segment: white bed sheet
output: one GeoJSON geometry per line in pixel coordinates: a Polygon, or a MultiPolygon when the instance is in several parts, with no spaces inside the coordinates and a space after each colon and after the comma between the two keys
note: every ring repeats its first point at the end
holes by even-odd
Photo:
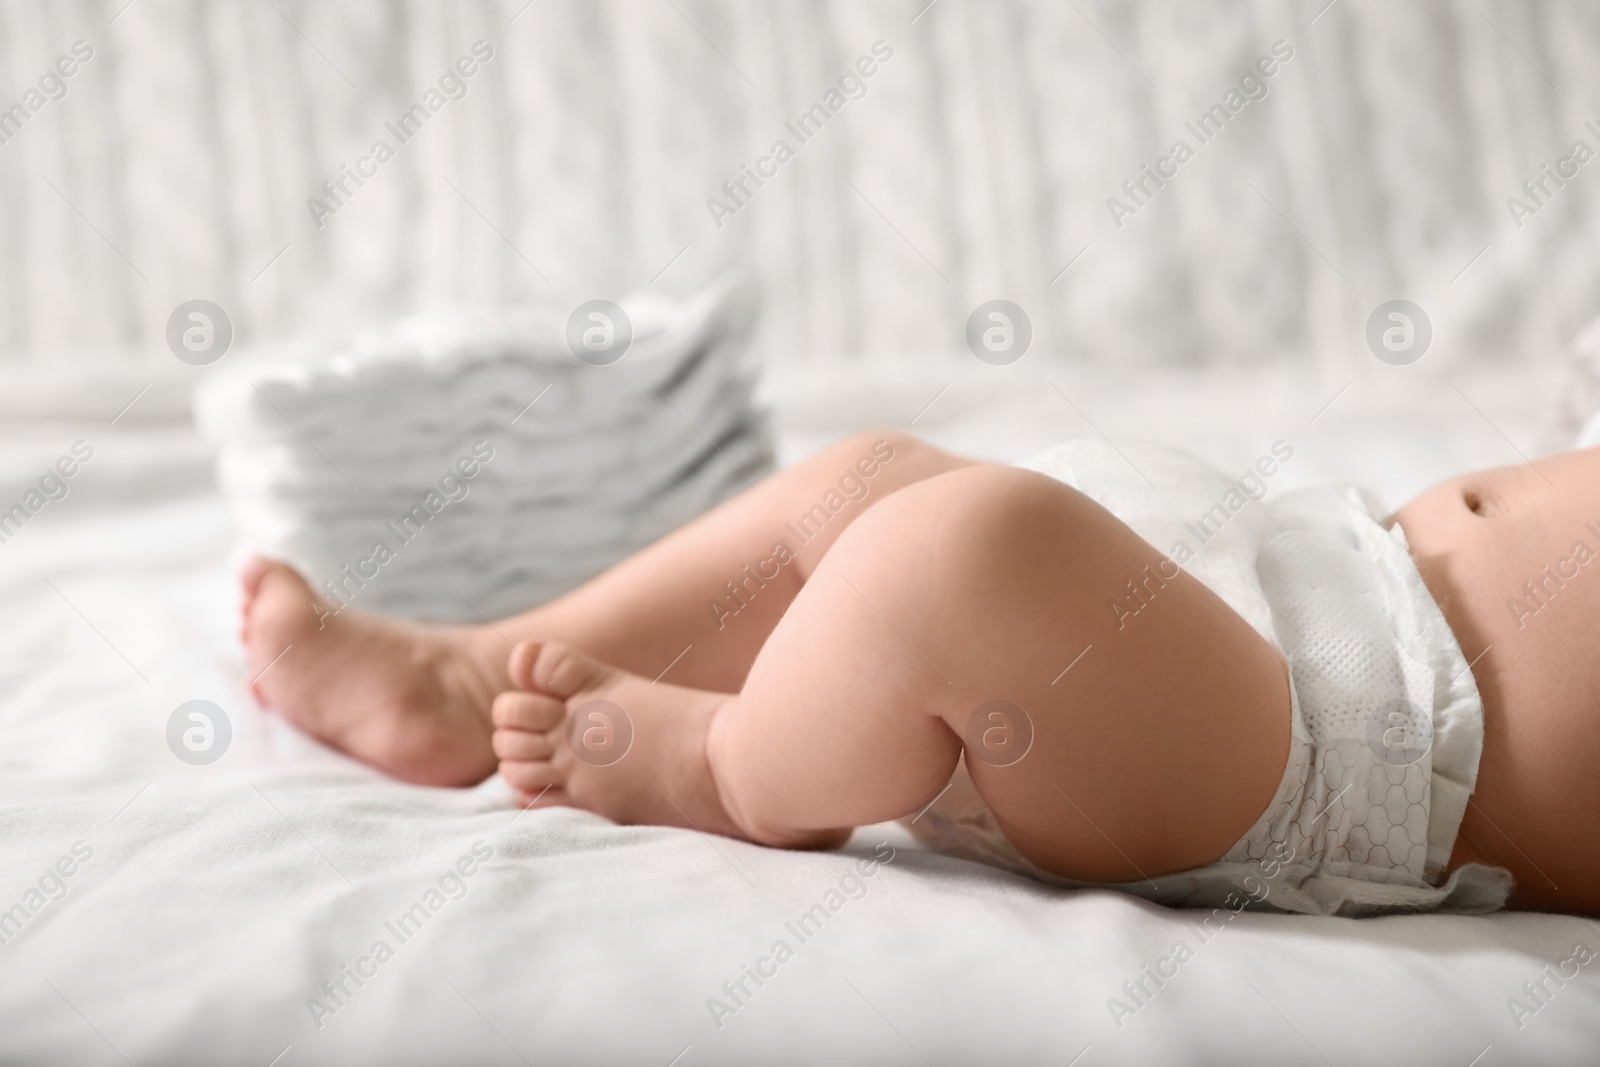
{"type": "MultiPolygon", "coordinates": [[[[1581,941],[1600,949],[1600,926],[1577,917],[1513,915],[1346,920],[1242,914],[1202,943],[1196,915],[1106,893],[1058,892],[1005,873],[921,851],[893,827],[864,828],[841,854],[791,854],[676,830],[619,827],[575,810],[514,813],[497,782],[466,792],[400,786],[325,750],[252,705],[236,647],[230,525],[193,434],[171,423],[190,380],[166,373],[124,418],[106,421],[146,378],[132,370],[66,392],[0,400],[0,500],[11,501],[25,476],[81,436],[97,447],[67,499],[46,508],[0,555],[0,910],[18,902],[77,841],[93,856],[0,952],[0,1062],[9,1064],[614,1063],[1330,1063],[1594,1063],[1600,1050],[1600,963],[1590,965],[1519,1025],[1507,1002],[1581,941]],[[232,718],[233,746],[218,764],[191,768],[166,750],[165,720],[181,701],[212,699],[232,718]],[[494,856],[404,945],[386,928],[480,840],[494,856]],[[805,943],[786,926],[833,890],[883,840],[897,851],[805,943]],[[318,1026],[307,1001],[382,938],[395,955],[318,1026]],[[1115,1020],[1107,1002],[1182,939],[1195,955],[1137,1012],[1115,1020]],[[782,939],[796,952],[733,1013],[715,1021],[707,1003],[782,939]]],[[[1247,463],[1289,410],[1308,420],[1299,387],[1260,382],[1217,399],[1178,379],[1114,388],[1056,380],[1072,405],[1047,408],[1043,387],[952,386],[913,428],[1006,459],[1055,437],[1085,432],[1186,440],[1222,463],[1247,463]]],[[[1380,456],[1378,481],[1393,499],[1456,464],[1509,461],[1508,439],[1529,445],[1535,406],[1485,386],[1493,432],[1444,395],[1409,401],[1409,423],[1353,403],[1301,428],[1307,481],[1380,456]]],[[[906,423],[945,378],[874,380],[843,391],[834,368],[780,383],[787,454],[863,421],[906,423]]]]}

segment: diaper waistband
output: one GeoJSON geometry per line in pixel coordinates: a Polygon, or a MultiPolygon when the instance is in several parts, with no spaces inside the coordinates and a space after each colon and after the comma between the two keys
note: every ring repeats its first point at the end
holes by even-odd
{"type": "MultiPolygon", "coordinates": [[[[1262,548],[1257,567],[1264,597],[1274,604],[1277,642],[1289,661],[1296,697],[1297,729],[1310,746],[1312,769],[1303,798],[1305,809],[1326,812],[1325,821],[1314,830],[1299,822],[1315,857],[1317,877],[1440,886],[1476,779],[1483,738],[1482,702],[1468,662],[1411,557],[1403,533],[1384,529],[1357,490],[1321,487],[1288,493],[1271,507],[1280,529],[1262,548]]],[[[1450,881],[1449,892],[1473,910],[1497,897],[1502,903],[1510,885],[1506,873],[1480,867],[1450,881]]]]}

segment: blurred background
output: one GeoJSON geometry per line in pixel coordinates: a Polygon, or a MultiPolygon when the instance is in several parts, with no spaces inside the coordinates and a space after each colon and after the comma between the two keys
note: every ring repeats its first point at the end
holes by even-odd
{"type": "MultiPolygon", "coordinates": [[[[44,106],[0,128],[0,350],[11,367],[33,357],[55,370],[152,360],[174,374],[161,339],[174,306],[201,297],[226,308],[239,346],[346,333],[418,312],[470,304],[570,306],[639,290],[688,295],[732,269],[759,285],[762,311],[752,345],[773,394],[806,409],[779,415],[798,430],[792,448],[866,421],[909,422],[945,382],[954,383],[916,427],[1001,459],[1068,432],[1146,435],[1178,424],[1227,448],[1230,397],[1302,424],[1349,382],[1329,420],[1476,417],[1449,386],[1412,397],[1413,387],[1510,370],[1515,385],[1459,389],[1496,421],[1524,428],[1523,449],[1555,443],[1571,426],[1545,427],[1564,391],[1570,345],[1596,310],[1599,183],[1580,165],[1562,188],[1544,177],[1600,117],[1600,10],[1583,3],[1445,0],[1397,5],[1374,2],[772,2],[238,3],[14,0],[0,5],[0,107],[20,102],[80,40],[94,53],[44,106]],[[1401,375],[1375,363],[1362,340],[1368,313],[1391,298],[1413,299],[1432,319],[1432,351],[1401,375]],[[968,314],[991,298],[1011,299],[1030,317],[1034,340],[1024,361],[996,370],[973,361],[963,341],[968,314]],[[404,145],[386,130],[478,42],[494,53],[404,145]],[[1204,144],[1185,127],[1225,97],[1275,45],[1291,55],[1204,144]],[[882,58],[805,141],[788,127],[877,49],[882,58]],[[1141,204],[1123,188],[1183,139],[1195,154],[1141,204]],[[340,203],[323,190],[382,138],[397,150],[340,203]],[[762,184],[724,191],[783,140],[793,151],[762,184]],[[1092,403],[1074,414],[1042,382],[1092,403]]],[[[1516,460],[1503,441],[1472,460],[1516,460]]]]}
{"type": "Polygon", "coordinates": [[[1125,1037],[1103,998],[1192,926],[1116,898],[1058,899],[909,856],[809,957],[724,1035],[702,1000],[824,890],[842,856],[781,854],[551,810],[510,827],[505,797],[404,787],[319,745],[253,701],[237,637],[236,563],[247,549],[289,558],[321,587],[437,485],[449,496],[422,536],[358,592],[357,607],[472,621],[540,602],[821,443],[869,426],[897,427],[982,458],[1013,462],[1066,437],[1182,446],[1233,473],[1288,450],[1268,488],[1353,480],[1392,508],[1439,478],[1571,446],[1600,394],[1600,5],[1578,0],[579,0],[0,0],[0,780],[2,908],[80,838],[102,858],[5,951],[0,999],[24,1025],[0,1027],[3,1062],[133,1062],[486,1062],[534,1047],[560,1062],[750,1062],[778,1047],[815,1062],[923,1062],[908,1040],[951,1061],[1148,1062],[1323,1062],[1279,1025],[1294,1017],[1341,1062],[1479,1062],[1583,1062],[1600,1017],[1580,990],[1528,1025],[1503,1000],[1590,931],[1530,916],[1256,928],[1235,934],[1125,1037]],[[482,833],[506,856],[436,937],[324,1032],[304,1001],[482,833]],[[184,708],[202,699],[230,730],[201,763],[175,740],[184,708]],[[600,352],[580,344],[596,307],[627,311],[632,344],[600,352]],[[492,444],[467,493],[442,477],[492,444]],[[1328,1015],[1329,996],[1349,1002],[1359,1027],[1328,1015]]]}

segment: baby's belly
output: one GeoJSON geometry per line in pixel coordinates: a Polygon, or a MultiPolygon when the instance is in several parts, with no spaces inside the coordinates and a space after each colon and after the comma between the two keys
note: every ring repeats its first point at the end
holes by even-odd
{"type": "Polygon", "coordinates": [[[1485,739],[1476,790],[1466,812],[1452,863],[1484,862],[1510,869],[1516,877],[1515,907],[1600,912],[1600,721],[1600,536],[1572,523],[1497,521],[1476,516],[1468,520],[1425,496],[1398,516],[1416,555],[1419,570],[1472,666],[1484,705],[1485,739]],[[1594,553],[1574,551],[1580,540],[1594,553]]]}

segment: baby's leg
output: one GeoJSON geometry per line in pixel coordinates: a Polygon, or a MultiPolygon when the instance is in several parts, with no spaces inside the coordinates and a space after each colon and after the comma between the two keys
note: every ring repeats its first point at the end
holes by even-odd
{"type": "MultiPolygon", "coordinates": [[[[1161,578],[1159,554],[1098,505],[1050,478],[1013,469],[977,466],[927,479],[884,501],[843,534],[772,633],[737,698],[660,687],[585,663],[542,694],[503,694],[494,708],[503,774],[530,795],[551,786],[545,801],[578,803],[624,821],[694,825],[781,846],[828,843],[850,827],[914,813],[945,787],[979,706],[1002,699],[1023,708],[1033,736],[1024,756],[1005,767],[968,755],[972,778],[1014,843],[1037,864],[1066,875],[1109,881],[1180,869],[1218,859],[1266,808],[1280,779],[1290,740],[1287,669],[1274,649],[1209,591],[1185,574],[1161,578]],[[632,751],[607,767],[574,758],[566,743],[572,716],[591,724],[597,696],[623,709],[636,728],[632,751]],[[1108,602],[1127,598],[1127,581],[1144,582],[1148,604],[1121,626],[1108,602]],[[689,739],[661,756],[655,738],[689,739]]],[[[569,662],[570,653],[545,648],[539,656],[569,662]]]]}
{"type": "Polygon", "coordinates": [[[559,600],[499,623],[492,644],[496,667],[505,661],[504,639],[562,640],[616,666],[652,677],[672,663],[671,681],[698,688],[737,692],[762,645],[803,585],[843,531],[891,493],[921,480],[974,463],[896,431],[870,431],[850,436],[777,473],[631,557],[559,600]]]}
{"type": "Polygon", "coordinates": [[[530,638],[568,642],[628,669],[655,677],[670,668],[672,681],[734,693],[773,626],[841,531],[897,488],[973,462],[936,450],[907,435],[887,431],[850,437],[775,475],[547,606],[481,626],[429,626],[348,609],[332,615],[300,575],[285,565],[258,560],[245,570],[242,639],[257,696],[313,735],[394,775],[430,785],[469,785],[492,773],[497,763],[490,744],[489,708],[494,695],[508,688],[507,655],[514,641],[530,638]],[[795,558],[774,559],[779,541],[795,558]]]}

